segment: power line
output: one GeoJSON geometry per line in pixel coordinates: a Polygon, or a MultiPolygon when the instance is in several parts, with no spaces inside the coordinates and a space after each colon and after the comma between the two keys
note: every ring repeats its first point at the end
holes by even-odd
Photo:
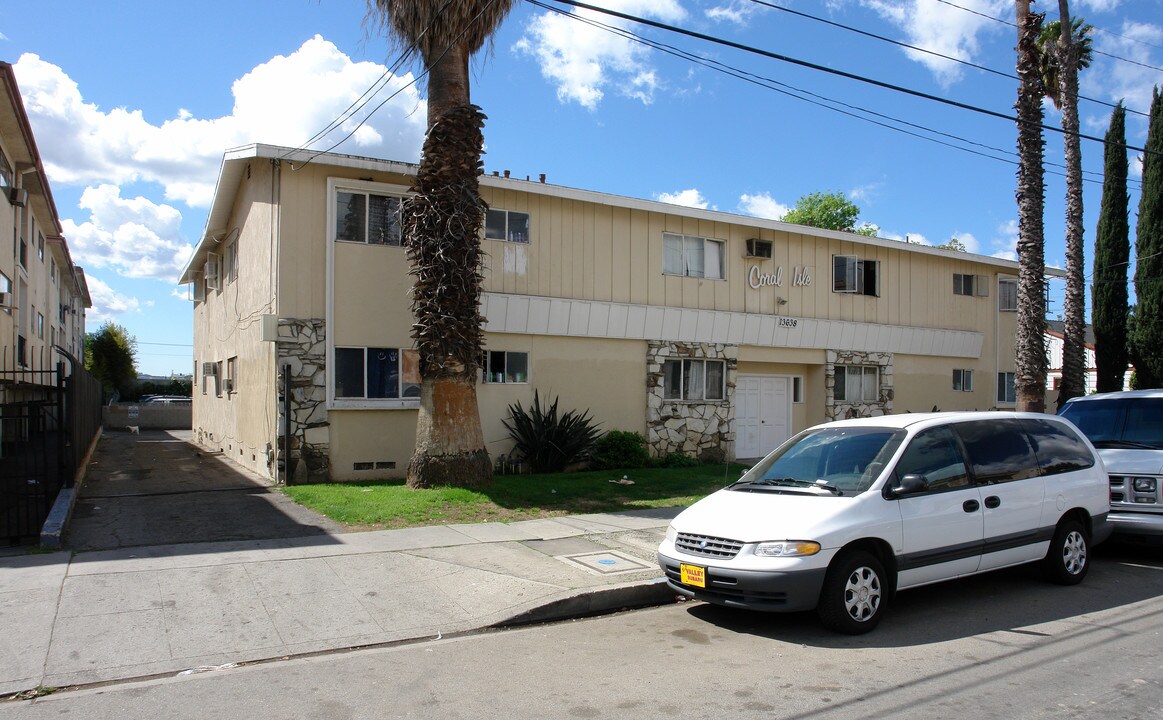
{"type": "MultiPolygon", "coordinates": [[[[911,50],[923,53],[982,71],[987,73],[1014,80],[1020,80],[1017,75],[985,66],[966,60],[938,52],[840,23],[772,3],[765,0],[750,0],[750,2],[783,12],[822,23],[911,50]]],[[[1117,104],[1079,94],[1079,99],[1114,108],[1117,104]]],[[[1128,108],[1124,108],[1130,113],[1147,117],[1147,113],[1128,108]]]]}
{"type": "MultiPolygon", "coordinates": [[[[641,36],[629,30],[608,24],[547,5],[537,0],[527,0],[533,5],[666,53],[792,98],[906,135],[971,154],[1016,166],[1017,161],[959,145],[890,124],[895,123],[990,151],[1016,157],[1018,152],[988,145],[959,136],[820,95],[776,80],[749,72],[716,60],[707,59],[673,46],[641,36]],[[856,113],[863,113],[889,121],[884,123],[856,113]],[[849,108],[852,112],[841,108],[849,108]]],[[[1064,164],[1045,161],[1043,165],[1066,169],[1064,164]]],[[[1102,180],[1083,177],[1084,182],[1101,184],[1102,180]]],[[[1051,175],[1066,177],[1065,172],[1045,171],[1051,175]]],[[[1085,175],[1094,175],[1101,178],[1101,174],[1093,171],[1083,171],[1085,175]]]]}
{"type": "MultiPolygon", "coordinates": [[[[959,5],[948,0],[937,0],[935,1],[949,6],[1016,29],[1017,25],[1008,21],[959,5]]],[[[1155,66],[1097,50],[1091,50],[1096,54],[1102,55],[1117,60],[1131,64],[1158,71],[1163,72],[1163,67],[1155,66]]],[[[1111,35],[1136,42],[1142,42],[1135,39],[1124,36],[1095,27],[1096,31],[1111,35]]],[[[1153,47],[1159,47],[1146,43],[1141,43],[1153,47]]]]}
{"type": "MultiPolygon", "coordinates": [[[[1014,116],[923,92],[849,72],[836,69],[687,29],[574,0],[553,0],[558,3],[588,10],[656,28],[780,61],[842,77],[889,90],[1016,123],[1024,122],[1014,116]]],[[[1067,132],[1061,128],[1044,124],[1037,124],[1041,129],[1065,135],[1070,135],[1104,144],[1104,139],[1082,133],[1067,132]]],[[[1156,153],[1142,148],[1123,144],[1124,149],[1146,153],[1156,153]]]]}

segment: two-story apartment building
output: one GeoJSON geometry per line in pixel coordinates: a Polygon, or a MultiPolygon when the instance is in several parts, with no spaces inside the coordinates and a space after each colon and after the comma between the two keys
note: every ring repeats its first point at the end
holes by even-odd
{"type": "Polygon", "coordinates": [[[36,400],[45,387],[56,383],[52,372],[60,362],[69,362],[69,356],[83,360],[86,309],[92,306],[83,269],[73,263],[49,185],[11,65],[0,62],[0,227],[10,228],[11,248],[0,253],[0,404],[36,400]]]}
{"type": "MultiPolygon", "coordinates": [[[[487,445],[494,457],[511,449],[503,421],[512,402],[529,406],[535,390],[566,408],[589,410],[604,430],[632,430],[646,436],[652,452],[743,458],[760,457],[791,434],[812,424],[847,416],[916,411],[1013,407],[1016,262],[707,210],[701,210],[518,179],[505,175],[483,175],[480,189],[490,208],[482,241],[487,256],[482,307],[487,324],[478,398],[487,445]]],[[[312,154],[255,144],[226,153],[205,232],[181,280],[193,284],[195,375],[193,422],[198,442],[273,478],[285,459],[289,479],[354,479],[403,475],[413,449],[419,378],[412,344],[408,264],[396,215],[416,169],[414,165],[336,154],[312,154]]]]}

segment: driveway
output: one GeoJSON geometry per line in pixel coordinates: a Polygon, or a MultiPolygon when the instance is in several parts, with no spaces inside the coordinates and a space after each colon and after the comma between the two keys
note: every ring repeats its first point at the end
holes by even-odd
{"type": "Polygon", "coordinates": [[[143,431],[139,434],[106,429],[89,464],[65,538],[65,546],[74,550],[93,550],[171,544],[298,537],[342,533],[342,527],[323,516],[294,503],[263,478],[193,444],[191,430],[143,431]]]}

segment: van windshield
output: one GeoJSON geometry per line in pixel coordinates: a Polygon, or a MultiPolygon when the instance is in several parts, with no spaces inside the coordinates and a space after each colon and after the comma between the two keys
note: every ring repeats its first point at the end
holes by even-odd
{"type": "Polygon", "coordinates": [[[1163,449],[1163,398],[1113,398],[1104,400],[1093,400],[1068,403],[1059,414],[1075,424],[1097,448],[1130,448],[1163,449]]]}
{"type": "Polygon", "coordinates": [[[815,492],[823,490],[831,494],[854,495],[866,491],[877,478],[904,438],[905,432],[899,429],[868,427],[812,429],[794,438],[752,468],[732,487],[737,490],[755,491],[767,488],[791,491],[815,492]]]}

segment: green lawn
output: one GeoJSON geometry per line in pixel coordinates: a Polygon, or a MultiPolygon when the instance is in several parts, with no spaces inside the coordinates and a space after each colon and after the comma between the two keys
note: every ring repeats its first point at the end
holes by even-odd
{"type": "Polygon", "coordinates": [[[284,491],[297,502],[313,509],[348,527],[369,529],[410,527],[438,524],[520,520],[552,516],[688,505],[738,478],[745,466],[720,464],[683,468],[660,468],[537,475],[517,475],[497,476],[490,487],[477,491],[446,487],[420,490],[407,489],[401,480],[287,486],[284,491]],[[624,485],[613,482],[625,476],[635,484],[624,485]]]}

